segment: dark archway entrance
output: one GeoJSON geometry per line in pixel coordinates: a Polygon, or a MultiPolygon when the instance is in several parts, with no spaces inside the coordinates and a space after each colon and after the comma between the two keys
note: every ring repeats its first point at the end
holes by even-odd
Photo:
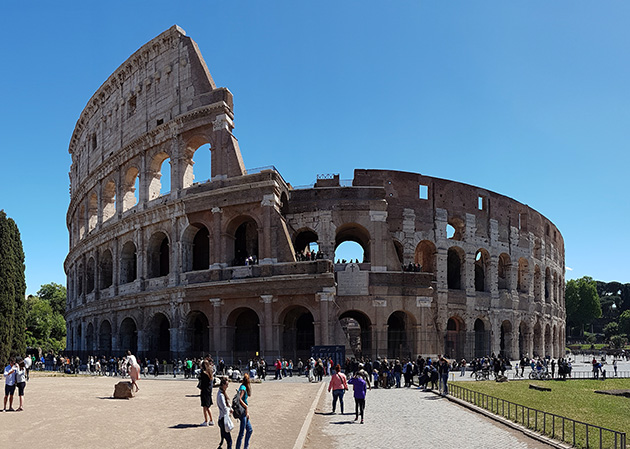
{"type": "Polygon", "coordinates": [[[148,349],[151,354],[151,358],[156,357],[160,359],[169,361],[171,360],[170,341],[170,323],[167,317],[163,313],[158,313],[153,316],[149,329],[148,344],[148,349]]]}
{"type": "Polygon", "coordinates": [[[112,353],[112,331],[110,322],[106,320],[101,323],[99,335],[99,348],[100,355],[110,356],[112,353]]]}
{"type": "Polygon", "coordinates": [[[128,317],[123,320],[120,327],[120,345],[121,353],[125,353],[128,349],[134,354],[136,354],[138,349],[137,342],[137,328],[136,324],[134,320],[128,317]]]}
{"type": "Polygon", "coordinates": [[[233,350],[233,358],[236,363],[238,360],[245,361],[255,357],[257,353],[260,353],[260,321],[258,316],[252,309],[246,308],[242,308],[233,312],[231,318],[233,334],[232,338],[233,350]]]}
{"type": "Polygon", "coordinates": [[[406,313],[402,311],[396,311],[390,315],[387,322],[388,330],[387,329],[388,358],[400,358],[405,357],[409,358],[413,357],[411,344],[412,340],[409,334],[409,328],[408,317],[406,313]]]}
{"type": "Polygon", "coordinates": [[[474,324],[474,357],[480,358],[490,355],[490,332],[486,331],[486,327],[484,321],[480,319],[477,319],[474,324]]]}
{"type": "Polygon", "coordinates": [[[209,353],[209,322],[205,314],[199,311],[195,311],[190,313],[188,320],[186,332],[187,340],[187,351],[190,352],[193,357],[198,357],[203,356],[209,353]]]}
{"type": "Polygon", "coordinates": [[[373,357],[372,350],[372,334],[371,323],[368,317],[361,312],[355,310],[347,311],[340,315],[339,320],[342,328],[346,336],[347,343],[352,351],[355,357],[373,357]]]}
{"type": "Polygon", "coordinates": [[[283,321],[282,348],[282,355],[286,358],[290,359],[294,361],[294,367],[297,363],[297,360],[301,358],[304,363],[310,356],[310,352],[311,348],[315,343],[314,320],[313,316],[307,308],[297,306],[287,311],[283,321]]]}
{"type": "Polygon", "coordinates": [[[460,361],[462,358],[466,358],[466,341],[465,324],[461,318],[457,316],[454,316],[448,319],[445,340],[445,348],[444,352],[446,357],[453,358],[460,361]]]}

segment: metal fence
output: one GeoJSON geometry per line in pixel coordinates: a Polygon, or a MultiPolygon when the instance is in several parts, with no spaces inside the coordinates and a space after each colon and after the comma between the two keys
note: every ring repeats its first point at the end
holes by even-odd
{"type": "Polygon", "coordinates": [[[626,433],[609,429],[575,420],[522,405],[475,391],[453,384],[449,384],[449,395],[470,403],[544,435],[570,444],[575,447],[586,448],[613,449],[626,449],[626,433]]]}

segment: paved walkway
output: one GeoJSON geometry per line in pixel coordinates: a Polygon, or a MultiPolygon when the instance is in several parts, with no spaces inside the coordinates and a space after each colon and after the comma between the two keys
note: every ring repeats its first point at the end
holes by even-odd
{"type": "Polygon", "coordinates": [[[321,448],[323,443],[327,447],[361,447],[382,448],[395,447],[399,449],[429,447],[452,447],[490,449],[494,448],[501,449],[549,448],[550,447],[481,415],[464,408],[430,392],[425,392],[415,388],[379,389],[368,391],[366,400],[365,425],[354,421],[354,402],[352,398],[352,387],[345,395],[345,414],[330,414],[332,401],[331,395],[326,393],[320,398],[304,449],[312,449],[321,448]]]}

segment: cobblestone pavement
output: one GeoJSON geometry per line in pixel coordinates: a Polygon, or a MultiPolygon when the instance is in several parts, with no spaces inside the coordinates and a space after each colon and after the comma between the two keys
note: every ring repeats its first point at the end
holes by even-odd
{"type": "Polygon", "coordinates": [[[385,389],[375,389],[368,391],[366,400],[365,425],[354,421],[354,402],[351,388],[345,395],[345,414],[330,414],[332,401],[331,393],[324,393],[319,401],[304,449],[321,448],[323,443],[328,447],[361,447],[382,448],[395,447],[399,449],[431,447],[449,447],[490,449],[495,448],[506,449],[547,448],[551,447],[452,402],[433,393],[419,390],[415,388],[385,389]]]}

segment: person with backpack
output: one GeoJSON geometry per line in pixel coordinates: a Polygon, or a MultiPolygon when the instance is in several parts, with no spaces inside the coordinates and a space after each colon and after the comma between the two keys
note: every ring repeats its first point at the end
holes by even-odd
{"type": "Polygon", "coordinates": [[[251,388],[249,375],[246,372],[243,376],[242,382],[238,390],[238,399],[241,406],[244,409],[243,414],[239,417],[240,421],[240,428],[236,443],[236,449],[240,449],[243,436],[245,436],[244,449],[249,449],[249,442],[253,431],[250,420],[249,414],[248,399],[251,395],[251,388]]]}

